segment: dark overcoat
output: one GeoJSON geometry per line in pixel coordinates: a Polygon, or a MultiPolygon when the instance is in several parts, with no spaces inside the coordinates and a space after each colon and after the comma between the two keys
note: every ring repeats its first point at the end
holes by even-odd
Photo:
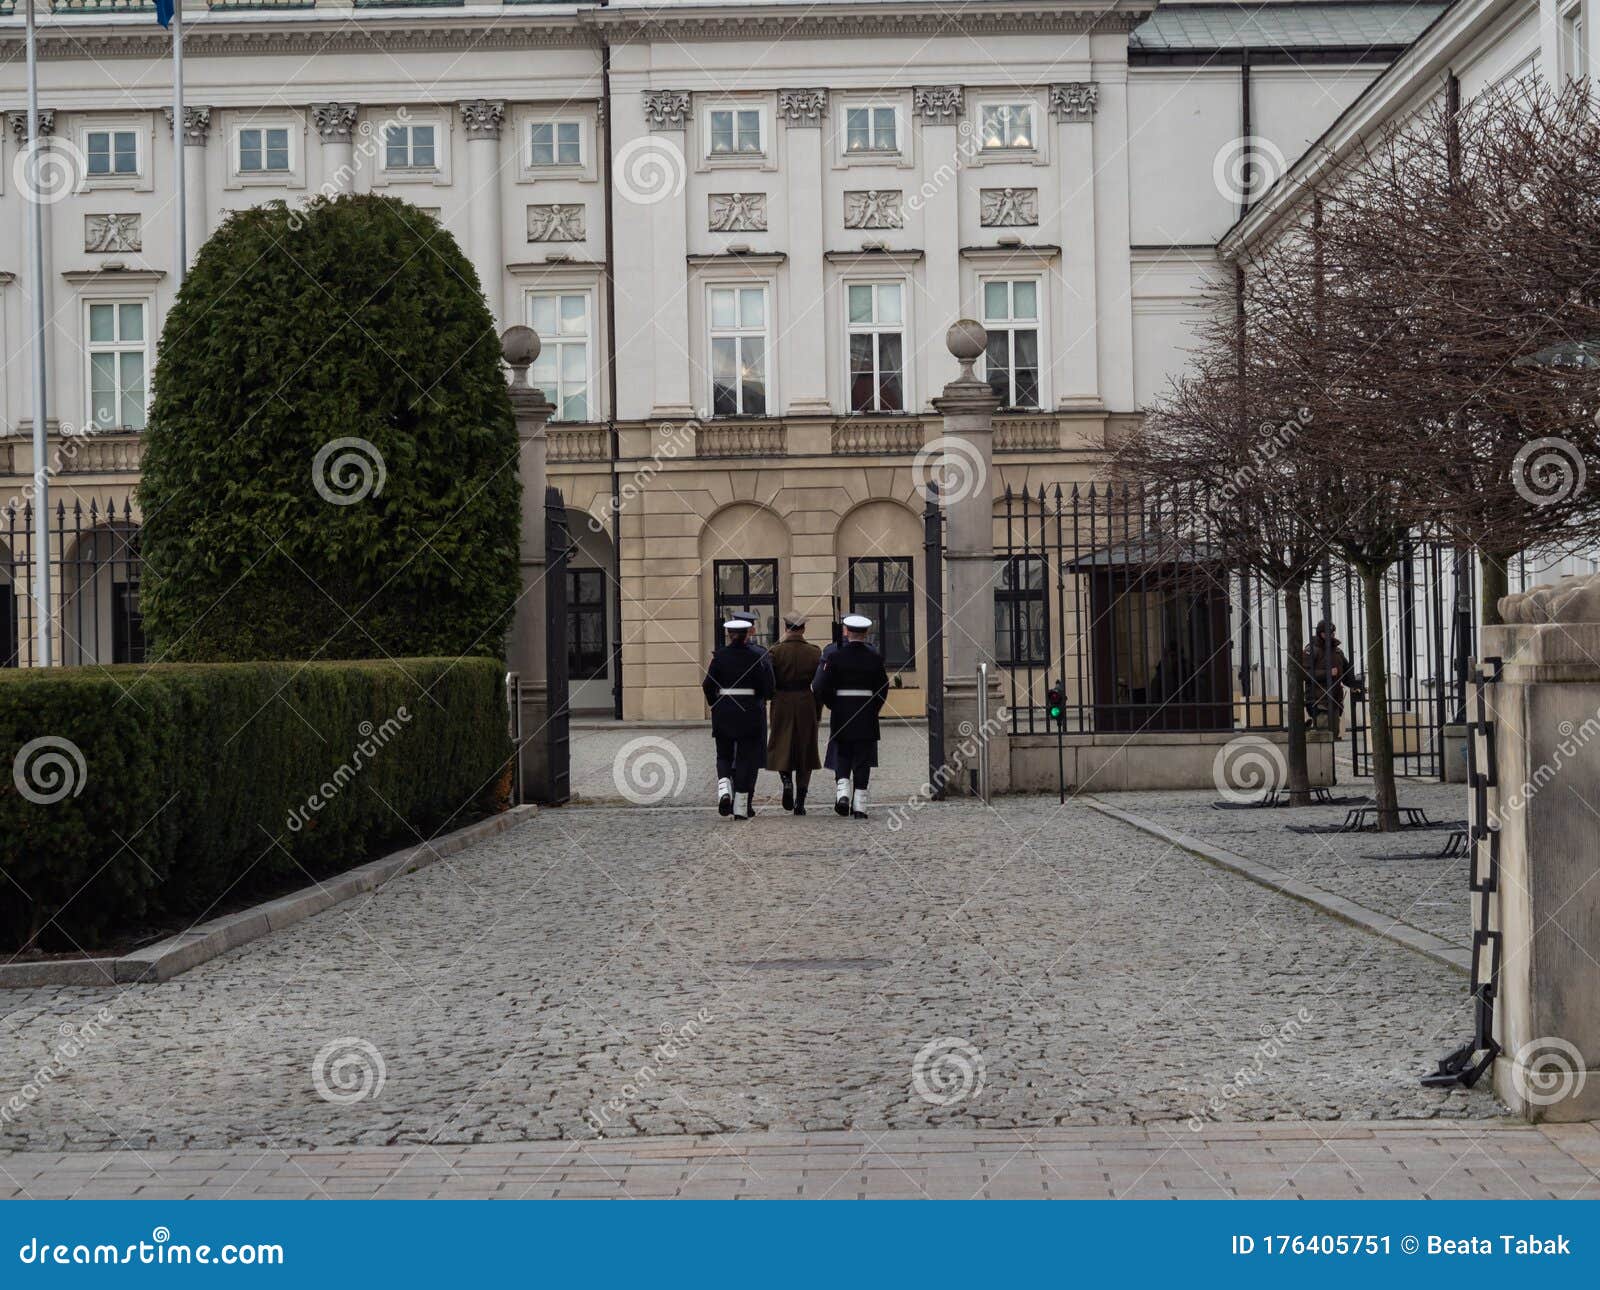
{"type": "Polygon", "coordinates": [[[823,763],[831,769],[837,769],[833,753],[837,743],[867,744],[871,750],[862,749],[867,765],[876,765],[876,745],[880,737],[879,713],[888,698],[889,680],[881,653],[865,642],[846,640],[824,657],[813,683],[813,691],[830,710],[829,754],[823,763]]]}
{"type": "Polygon", "coordinates": [[[713,736],[721,738],[757,740],[763,752],[766,740],[766,705],[773,693],[773,674],[766,651],[746,641],[721,645],[713,655],[703,682],[703,691],[711,710],[713,736]]]}
{"type": "Polygon", "coordinates": [[[815,770],[822,766],[817,747],[820,704],[810,688],[822,654],[818,647],[804,640],[785,640],[774,646],[769,654],[775,677],[776,691],[771,702],[767,768],[784,773],[815,770]]]}

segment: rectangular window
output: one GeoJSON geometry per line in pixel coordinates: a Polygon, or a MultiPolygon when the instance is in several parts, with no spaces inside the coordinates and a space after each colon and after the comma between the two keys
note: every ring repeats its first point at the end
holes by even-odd
{"type": "Polygon", "coordinates": [[[534,122],[530,128],[530,165],[536,167],[565,166],[579,165],[582,161],[582,145],[581,124],[576,121],[534,122]]]}
{"type": "Polygon", "coordinates": [[[714,561],[714,620],[711,638],[716,643],[726,639],[722,623],[737,615],[744,615],[755,624],[751,637],[756,640],[777,641],[778,562],[774,560],[714,561]]]}
{"type": "Polygon", "coordinates": [[[896,110],[892,107],[874,107],[863,106],[846,108],[846,153],[897,152],[896,110]]]}
{"type": "Polygon", "coordinates": [[[145,428],[147,350],[144,302],[95,302],[88,305],[89,421],[95,429],[105,431],[121,429],[139,431],[145,428]]]}
{"type": "Polygon", "coordinates": [[[242,129],[239,134],[239,161],[238,168],[241,173],[286,173],[290,170],[289,151],[289,130],[285,127],[242,129]]]}
{"type": "Polygon", "coordinates": [[[146,641],[139,604],[140,583],[138,579],[114,582],[112,605],[113,622],[112,663],[146,663],[146,641]]]}
{"type": "Polygon", "coordinates": [[[385,132],[385,168],[391,170],[433,170],[437,168],[435,126],[431,125],[389,125],[385,132]]]}
{"type": "Polygon", "coordinates": [[[569,421],[589,421],[593,414],[590,393],[591,297],[587,291],[538,293],[530,296],[529,323],[540,336],[541,350],[531,372],[531,383],[541,388],[556,407],[555,419],[569,421]]]}
{"type": "Polygon", "coordinates": [[[1562,8],[1560,26],[1560,68],[1559,73],[1564,80],[1579,80],[1585,77],[1587,69],[1586,51],[1584,45],[1581,5],[1575,3],[1562,8]]]}
{"type": "Polygon", "coordinates": [[[755,109],[714,110],[710,114],[710,150],[713,155],[759,154],[763,153],[760,111],[755,109]]]}
{"type": "Polygon", "coordinates": [[[995,590],[996,659],[1000,665],[1011,667],[1044,666],[1049,658],[1048,611],[1045,564],[1042,556],[999,556],[996,561],[1001,567],[995,590]]]}
{"type": "Polygon", "coordinates": [[[91,131],[85,136],[86,146],[87,174],[92,177],[135,176],[139,173],[137,132],[130,130],[91,131]]]}
{"type": "Polygon", "coordinates": [[[984,367],[988,382],[1006,408],[1037,409],[1040,405],[1039,332],[1039,286],[1035,279],[991,280],[983,284],[983,325],[989,334],[984,367]]]}
{"type": "Polygon", "coordinates": [[[847,287],[850,408],[852,412],[897,412],[905,409],[903,351],[904,347],[903,286],[899,283],[851,283],[847,287]]]}
{"type": "Polygon", "coordinates": [[[608,651],[606,637],[606,586],[604,573],[598,569],[567,569],[568,667],[569,679],[573,681],[605,679],[608,669],[608,651]]]}
{"type": "Polygon", "coordinates": [[[714,416],[764,416],[767,411],[768,370],[766,286],[712,288],[709,293],[711,381],[711,411],[714,416]]]}
{"type": "Polygon", "coordinates": [[[875,623],[878,645],[888,671],[902,670],[912,665],[914,653],[912,559],[899,557],[887,558],[851,558],[848,566],[851,612],[863,613],[875,623]]]}
{"type": "Polygon", "coordinates": [[[981,110],[981,146],[984,150],[1031,149],[1034,145],[1032,107],[1026,104],[996,104],[983,106],[981,110]]]}

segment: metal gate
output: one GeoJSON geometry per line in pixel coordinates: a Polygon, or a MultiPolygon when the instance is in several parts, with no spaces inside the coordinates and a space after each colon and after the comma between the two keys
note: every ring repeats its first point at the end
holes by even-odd
{"type": "Polygon", "coordinates": [[[946,776],[943,707],[944,690],[943,535],[943,510],[939,502],[937,484],[929,480],[926,486],[924,517],[924,611],[926,628],[925,673],[929,779],[933,800],[944,800],[946,776]]]}
{"type": "Polygon", "coordinates": [[[545,734],[547,751],[547,803],[557,806],[570,799],[571,772],[570,768],[569,655],[570,626],[566,576],[573,543],[566,523],[564,500],[559,488],[546,487],[546,533],[545,570],[547,713],[545,734]]]}

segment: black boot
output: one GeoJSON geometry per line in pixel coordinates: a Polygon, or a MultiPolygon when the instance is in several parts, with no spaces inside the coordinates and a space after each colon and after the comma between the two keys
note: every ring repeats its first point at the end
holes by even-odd
{"type": "Polygon", "coordinates": [[[797,791],[794,798],[793,814],[797,816],[804,816],[806,813],[805,807],[806,789],[802,788],[797,791]]]}
{"type": "Polygon", "coordinates": [[[791,811],[795,809],[796,801],[792,777],[786,774],[781,776],[782,787],[782,806],[785,811],[791,811]]]}

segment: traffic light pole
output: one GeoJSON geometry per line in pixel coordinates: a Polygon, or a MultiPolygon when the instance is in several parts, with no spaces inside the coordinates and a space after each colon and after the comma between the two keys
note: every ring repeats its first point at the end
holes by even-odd
{"type": "Polygon", "coordinates": [[[1058,683],[1056,692],[1060,697],[1057,701],[1059,705],[1056,722],[1058,767],[1058,804],[1065,804],[1064,747],[1065,694],[1064,679],[1058,683]]]}

